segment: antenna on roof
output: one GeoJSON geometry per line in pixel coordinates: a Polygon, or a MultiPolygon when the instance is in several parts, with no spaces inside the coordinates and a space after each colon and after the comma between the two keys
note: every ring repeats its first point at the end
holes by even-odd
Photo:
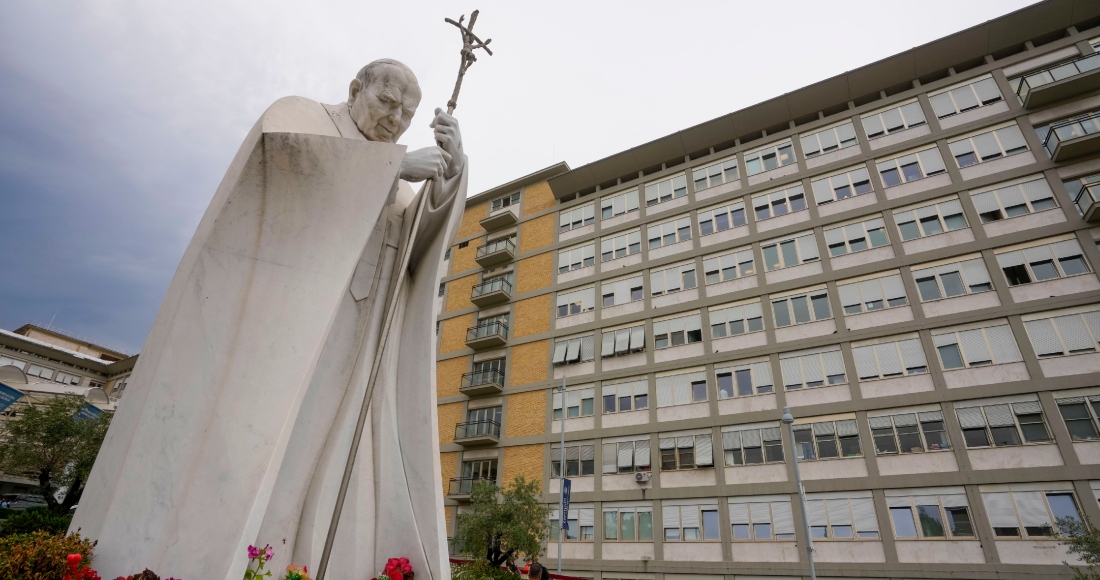
{"type": "Polygon", "coordinates": [[[59,310],[59,307],[58,307],[53,315],[49,323],[46,328],[48,330],[52,328],[52,325],[54,321],[59,310]]]}

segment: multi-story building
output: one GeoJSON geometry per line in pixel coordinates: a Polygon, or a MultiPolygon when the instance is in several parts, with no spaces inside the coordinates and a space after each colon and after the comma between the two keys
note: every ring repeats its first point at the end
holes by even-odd
{"type": "MultiPolygon", "coordinates": [[[[806,577],[808,564],[801,517],[807,518],[820,577],[929,578],[1068,578],[1063,561],[1076,562],[1055,539],[1059,517],[1100,519],[1100,210],[1100,3],[1067,0],[1044,2],[834,78],[574,169],[559,164],[470,198],[447,262],[439,313],[438,421],[449,534],[476,479],[507,482],[519,474],[540,481],[556,527],[560,470],[572,479],[571,525],[561,551],[568,574],[603,579],[806,577]],[[792,455],[796,455],[808,498],[805,515],[799,503],[792,455]],[[780,422],[784,406],[795,416],[792,430],[780,422]],[[563,415],[566,444],[558,444],[563,415]]],[[[557,544],[549,542],[547,560],[557,558],[557,544]]]]}

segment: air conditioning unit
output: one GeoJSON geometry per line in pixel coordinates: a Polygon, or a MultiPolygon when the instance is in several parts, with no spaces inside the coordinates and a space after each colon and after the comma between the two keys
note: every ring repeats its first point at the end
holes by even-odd
{"type": "Polygon", "coordinates": [[[642,484],[647,483],[652,479],[652,473],[647,471],[641,472],[635,472],[635,481],[642,484]]]}

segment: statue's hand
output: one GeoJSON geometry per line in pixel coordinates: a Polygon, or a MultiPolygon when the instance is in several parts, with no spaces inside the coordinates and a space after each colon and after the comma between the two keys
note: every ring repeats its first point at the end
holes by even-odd
{"type": "Polygon", "coordinates": [[[442,148],[433,146],[405,153],[400,169],[400,178],[410,182],[418,182],[429,179],[442,177],[452,158],[450,154],[442,148]]]}
{"type": "Polygon", "coordinates": [[[462,147],[462,139],[458,122],[456,118],[440,109],[435,108],[435,117],[430,125],[435,131],[435,138],[440,147],[450,155],[450,162],[444,173],[445,178],[450,178],[462,171],[465,159],[462,147]]]}

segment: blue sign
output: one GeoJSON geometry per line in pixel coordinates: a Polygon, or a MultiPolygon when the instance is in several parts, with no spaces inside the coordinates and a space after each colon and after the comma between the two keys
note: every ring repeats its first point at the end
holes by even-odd
{"type": "Polygon", "coordinates": [[[86,402],[74,416],[74,420],[78,421],[98,419],[103,413],[103,411],[86,402]]]}
{"type": "Polygon", "coordinates": [[[23,397],[23,393],[0,382],[0,412],[2,412],[23,397]]]}
{"type": "Polygon", "coordinates": [[[561,529],[568,531],[569,530],[568,523],[568,517],[571,492],[571,480],[567,479],[562,479],[562,516],[559,520],[562,522],[561,529]]]}

